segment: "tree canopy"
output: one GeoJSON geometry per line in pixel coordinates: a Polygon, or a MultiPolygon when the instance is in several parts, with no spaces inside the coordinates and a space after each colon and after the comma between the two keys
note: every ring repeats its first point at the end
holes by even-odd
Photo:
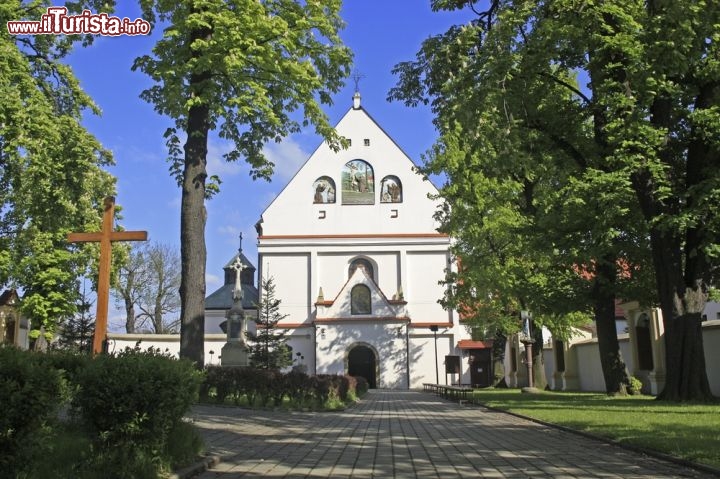
{"type": "Polygon", "coordinates": [[[251,167],[253,177],[269,179],[275,166],[263,155],[263,145],[270,141],[277,141],[309,124],[336,149],[341,143],[321,108],[321,104],[331,104],[331,95],[338,91],[349,74],[351,55],[337,35],[343,24],[339,16],[341,0],[211,0],[201,1],[141,0],[145,18],[159,26],[158,19],[167,25],[152,53],[138,58],[133,67],[148,74],[155,83],[141,95],[175,123],[166,133],[171,170],[182,190],[181,215],[181,355],[203,364],[205,273],[206,252],[204,234],[206,218],[204,200],[218,189],[218,179],[206,175],[208,133],[215,130],[220,137],[230,141],[235,147],[224,158],[229,161],[245,160],[251,167]]]}
{"type": "MultiPolygon", "coordinates": [[[[0,284],[18,288],[23,292],[22,307],[24,314],[31,318],[33,328],[51,333],[59,321],[74,314],[78,300],[76,279],[84,273],[96,248],[91,245],[67,247],[66,236],[67,232],[98,230],[101,221],[103,197],[114,194],[116,180],[102,168],[112,162],[111,154],[80,124],[83,112],[99,113],[97,106],[82,90],[71,69],[62,62],[76,42],[91,43],[91,37],[42,35],[32,36],[11,36],[4,27],[7,21],[25,19],[37,20],[52,2],[46,1],[25,2],[14,0],[0,5],[0,24],[4,25],[0,38],[0,170],[0,284]]],[[[88,7],[101,12],[114,3],[95,1],[74,1],[67,6],[73,13],[88,7]]]]}
{"type": "MultiPolygon", "coordinates": [[[[596,318],[609,318],[616,296],[661,305],[666,333],[668,378],[664,397],[675,399],[704,399],[710,395],[705,372],[699,321],[717,266],[720,162],[720,138],[718,48],[720,7],[712,2],[617,1],[597,2],[519,0],[493,1],[471,21],[425,41],[415,61],[402,63],[395,68],[401,80],[390,96],[410,104],[431,103],[441,138],[428,156],[424,173],[444,173],[449,180],[440,193],[452,207],[440,213],[445,228],[458,239],[457,251],[466,266],[457,279],[471,291],[478,277],[502,287],[501,297],[526,297],[548,311],[559,311],[555,299],[589,293],[596,318]]],[[[466,1],[433,1],[435,9],[454,9],[469,5],[466,1]]]]}

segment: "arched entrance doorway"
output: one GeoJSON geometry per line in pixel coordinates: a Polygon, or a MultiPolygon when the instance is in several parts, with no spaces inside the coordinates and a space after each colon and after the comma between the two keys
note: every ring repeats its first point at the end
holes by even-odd
{"type": "Polygon", "coordinates": [[[374,351],[370,347],[362,345],[355,345],[350,351],[348,355],[348,375],[353,376],[360,376],[365,378],[368,382],[370,388],[376,388],[376,359],[374,351]]]}

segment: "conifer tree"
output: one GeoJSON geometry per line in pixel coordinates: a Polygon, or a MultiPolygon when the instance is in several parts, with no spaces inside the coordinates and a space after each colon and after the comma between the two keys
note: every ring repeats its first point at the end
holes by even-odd
{"type": "Polygon", "coordinates": [[[258,314],[256,334],[248,333],[248,341],[250,345],[250,363],[252,367],[263,369],[280,369],[292,365],[291,351],[287,343],[287,330],[278,328],[277,323],[289,315],[280,313],[280,306],[281,300],[276,298],[274,279],[270,277],[262,280],[262,293],[259,304],[257,304],[258,314]]]}
{"type": "Polygon", "coordinates": [[[66,320],[62,325],[59,338],[59,344],[64,348],[78,351],[89,354],[92,349],[95,319],[91,311],[93,304],[86,290],[86,281],[82,280],[82,290],[79,295],[76,305],[77,313],[66,320]]]}

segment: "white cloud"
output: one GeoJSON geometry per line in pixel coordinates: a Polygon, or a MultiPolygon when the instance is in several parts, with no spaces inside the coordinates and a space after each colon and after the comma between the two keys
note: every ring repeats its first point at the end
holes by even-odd
{"type": "Polygon", "coordinates": [[[221,283],[221,279],[219,276],[207,273],[206,276],[206,286],[217,286],[223,284],[221,283]]]}
{"type": "Polygon", "coordinates": [[[237,238],[239,234],[241,231],[240,229],[236,227],[231,225],[226,225],[228,226],[222,226],[217,229],[218,233],[225,235],[230,235],[236,238],[237,238]]]}
{"type": "Polygon", "coordinates": [[[222,156],[232,150],[233,146],[230,142],[219,140],[211,137],[208,141],[207,164],[207,171],[210,176],[215,175],[219,176],[222,181],[223,177],[236,175],[242,171],[244,164],[242,161],[228,162],[222,156]]]}
{"type": "Polygon", "coordinates": [[[265,146],[263,152],[267,158],[275,164],[275,169],[273,179],[286,181],[293,177],[295,174],[308,158],[310,154],[304,151],[298,142],[290,138],[287,138],[279,143],[270,143],[265,146]]]}
{"type": "MultiPolygon", "coordinates": [[[[275,165],[273,179],[285,181],[291,179],[308,158],[310,154],[302,149],[300,144],[291,138],[285,138],[279,143],[270,142],[263,147],[263,154],[275,165]]],[[[236,175],[249,168],[242,157],[236,162],[227,162],[222,156],[233,149],[234,145],[221,139],[210,137],[208,141],[207,164],[208,175],[218,175],[221,180],[226,177],[236,175]]]]}

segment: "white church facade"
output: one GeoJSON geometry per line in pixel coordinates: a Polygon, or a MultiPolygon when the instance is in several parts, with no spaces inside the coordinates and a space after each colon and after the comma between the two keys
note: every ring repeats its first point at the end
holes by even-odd
{"type": "Polygon", "coordinates": [[[335,152],[325,142],[318,148],[263,213],[256,227],[258,234],[258,279],[272,277],[276,285],[276,297],[281,300],[281,312],[288,316],[277,325],[289,330],[295,362],[309,373],[362,375],[367,378],[373,388],[418,388],[425,382],[470,382],[467,360],[462,362],[461,341],[470,339],[467,328],[460,324],[457,312],[444,310],[438,303],[444,292],[442,282],[447,268],[452,267],[449,249],[451,238],[438,232],[433,216],[437,203],[428,196],[437,193],[435,187],[415,172],[413,162],[360,105],[360,97],[356,92],[353,106],[335,127],[338,133],[350,141],[349,148],[335,152]],[[445,356],[453,356],[465,374],[446,375],[445,356]]]}
{"type": "MultiPolygon", "coordinates": [[[[412,161],[361,105],[357,92],[352,106],[336,126],[337,133],[350,141],[349,148],[335,152],[324,141],[260,216],[255,228],[258,234],[257,289],[254,278],[257,271],[241,250],[224,267],[224,284],[206,298],[205,331],[205,364],[218,364],[226,336],[222,328],[231,305],[236,271],[231,267],[238,257],[251,268],[242,271],[243,307],[250,323],[247,328],[253,332],[262,280],[272,277],[276,286],[275,297],[281,301],[280,313],[287,316],[276,326],[288,331],[294,366],[310,374],[347,374],[365,377],[373,388],[421,388],[423,383],[490,385],[492,380],[490,344],[470,340],[471,335],[455,311],[446,311],[438,302],[444,295],[443,282],[447,269],[454,267],[450,253],[451,238],[438,232],[435,218],[437,189],[418,174],[412,161]]],[[[179,346],[178,335],[110,335],[116,350],[140,340],[145,347],[159,347],[177,354],[179,346]]]]}

